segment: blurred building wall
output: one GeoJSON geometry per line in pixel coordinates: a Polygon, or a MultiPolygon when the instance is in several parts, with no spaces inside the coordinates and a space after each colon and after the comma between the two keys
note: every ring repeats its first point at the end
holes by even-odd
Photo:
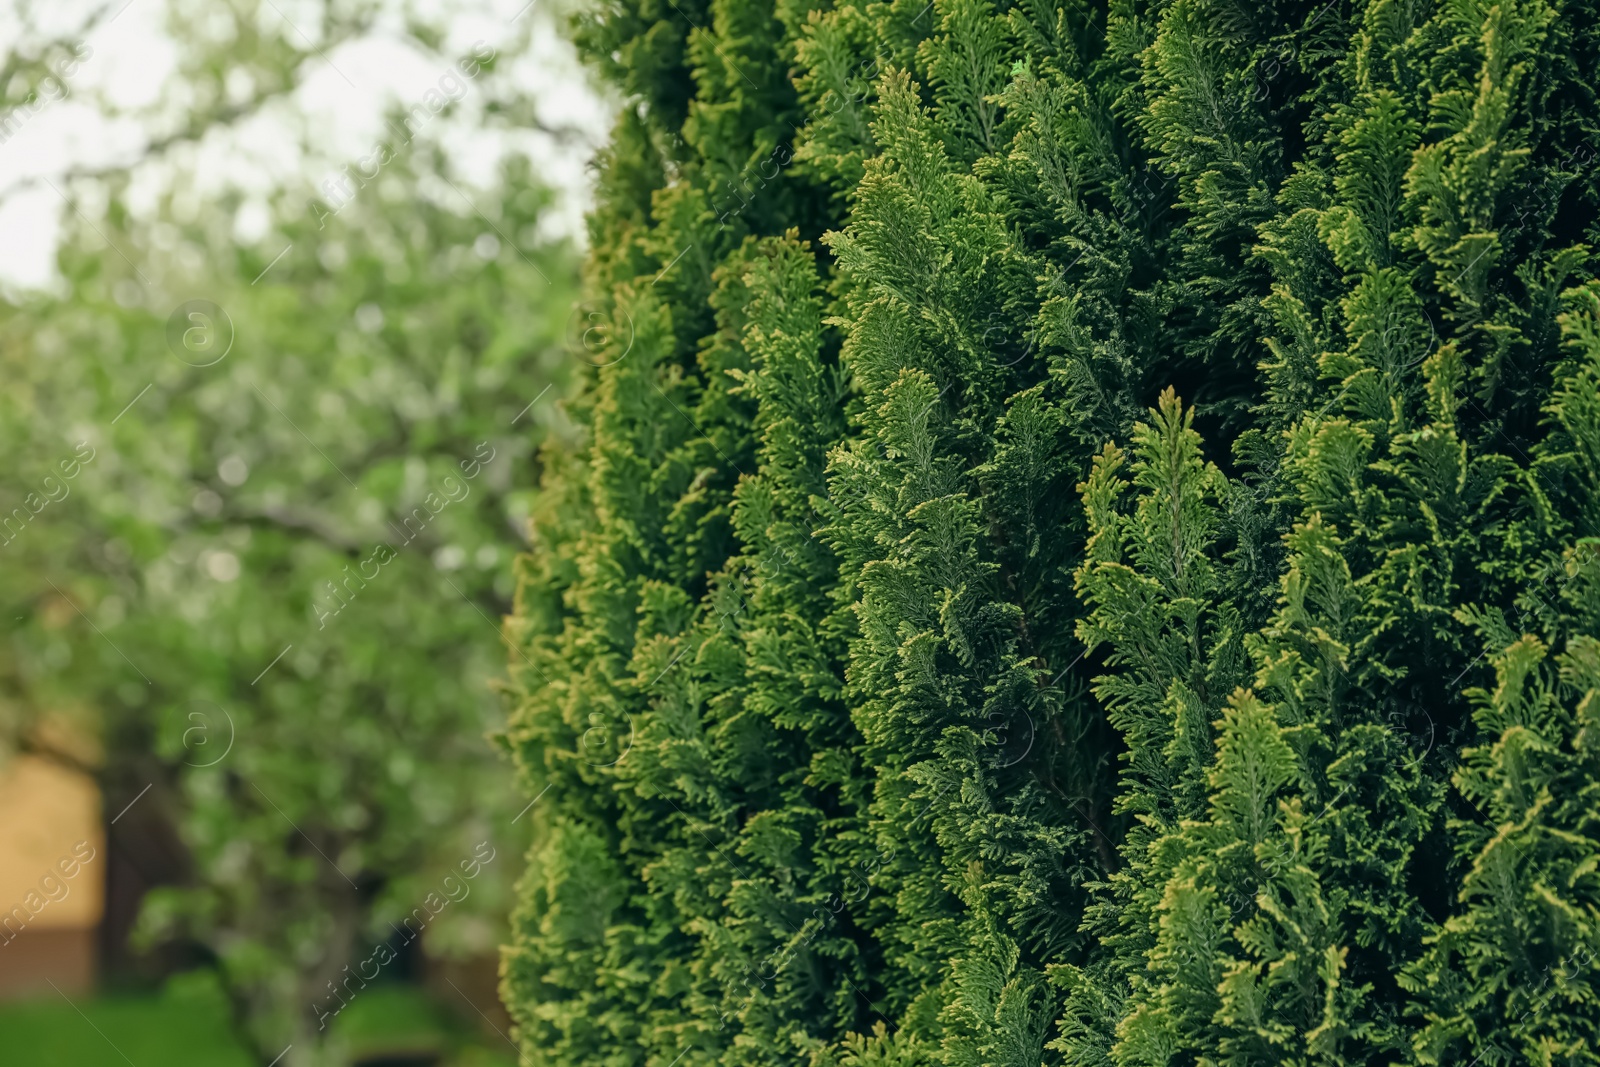
{"type": "Polygon", "coordinates": [[[97,787],[89,777],[35,756],[20,756],[0,768],[0,998],[51,992],[51,982],[65,994],[88,991],[94,982],[97,930],[104,912],[106,865],[101,803],[97,787]]]}

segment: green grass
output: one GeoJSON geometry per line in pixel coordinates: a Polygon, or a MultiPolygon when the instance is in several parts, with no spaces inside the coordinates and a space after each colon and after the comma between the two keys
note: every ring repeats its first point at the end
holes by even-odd
{"type": "Polygon", "coordinates": [[[384,1054],[427,1050],[443,1054],[442,1067],[516,1067],[512,1048],[499,1037],[484,1038],[481,1031],[446,1012],[415,987],[399,984],[381,984],[360,992],[332,1025],[333,1038],[351,1058],[384,1054]]]}
{"type": "Polygon", "coordinates": [[[6,1062],[57,1067],[103,1067],[131,1062],[136,1067],[256,1067],[231,1035],[226,1004],[216,989],[193,983],[178,983],[157,996],[72,997],[72,1004],[53,991],[46,998],[0,1004],[0,1049],[6,1049],[6,1062]]]}
{"type": "MultiPolygon", "coordinates": [[[[257,1067],[230,1033],[226,1001],[207,975],[196,973],[176,978],[158,995],[73,996],[71,1004],[58,994],[0,1005],[0,1060],[35,1067],[182,1067],[257,1067]]],[[[449,1017],[413,986],[376,986],[354,1000],[334,1025],[337,1040],[352,1055],[370,1055],[383,1051],[433,1050],[444,1054],[443,1067],[516,1067],[509,1045],[496,1049],[493,1036],[487,1045],[480,1036],[449,1017]]]]}

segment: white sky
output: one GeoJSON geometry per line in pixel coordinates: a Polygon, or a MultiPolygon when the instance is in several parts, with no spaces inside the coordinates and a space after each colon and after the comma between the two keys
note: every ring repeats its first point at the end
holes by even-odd
{"type": "MultiPolygon", "coordinates": [[[[16,133],[0,147],[0,281],[7,289],[47,287],[55,275],[54,256],[64,199],[49,183],[73,166],[114,164],[137,159],[149,137],[160,132],[159,121],[110,120],[96,101],[101,96],[122,108],[160,108],[164,100],[182,99],[184,87],[175,77],[176,48],[163,29],[168,0],[130,0],[125,10],[86,38],[91,52],[67,82],[68,94],[11,123],[16,133]]],[[[144,165],[136,173],[130,196],[135,210],[151,205],[175,166],[193,173],[204,192],[234,188],[263,196],[234,220],[241,241],[262,237],[264,195],[275,188],[302,186],[310,200],[319,181],[340,165],[366,156],[383,135],[382,116],[393,103],[416,104],[448,69],[443,61],[422,54],[380,25],[371,35],[333,49],[304,68],[305,80],[292,95],[233,128],[168,153],[171,164],[144,165]],[[302,129],[313,147],[309,159],[299,149],[302,129]]],[[[424,135],[445,145],[461,175],[493,177],[495,160],[507,152],[526,152],[546,181],[564,195],[551,229],[581,238],[581,215],[587,204],[587,161],[610,126],[610,108],[593,93],[557,25],[550,0],[425,0],[417,6],[449,16],[445,56],[465,56],[479,40],[502,50],[531,27],[532,47],[513,65],[502,65],[495,75],[537,91],[541,118],[549,125],[577,126],[589,140],[565,145],[531,131],[510,133],[471,129],[484,95],[474,83],[453,109],[429,124],[424,135]]],[[[315,0],[263,0],[260,27],[304,47],[317,25],[315,0]]],[[[64,0],[48,10],[65,31],[80,24],[88,3],[64,0]]],[[[16,0],[0,0],[0,50],[15,39],[16,0]]],[[[225,7],[198,0],[195,17],[228,19],[225,7]]],[[[248,94],[249,86],[236,78],[229,89],[248,94]]]]}

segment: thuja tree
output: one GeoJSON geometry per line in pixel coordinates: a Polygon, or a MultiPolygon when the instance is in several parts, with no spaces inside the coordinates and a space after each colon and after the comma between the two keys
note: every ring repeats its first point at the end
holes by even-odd
{"type": "Polygon", "coordinates": [[[508,996],[529,1054],[564,1063],[672,1061],[684,1047],[755,1062],[794,1057],[804,1040],[865,1027],[872,945],[854,934],[875,858],[860,817],[867,778],[841,687],[849,603],[834,594],[839,569],[831,546],[815,535],[814,500],[826,497],[825,452],[844,432],[846,391],[808,236],[820,235],[842,193],[817,166],[796,162],[795,128],[807,117],[789,77],[804,14],[732,2],[714,5],[616,4],[582,26],[578,43],[630,97],[602,159],[587,274],[589,302],[574,312],[573,355],[592,368],[589,390],[568,408],[588,439],[579,452],[551,451],[514,623],[513,686],[523,701],[507,735],[528,778],[538,836],[506,972],[508,996]]]}
{"type": "Polygon", "coordinates": [[[1017,4],[941,0],[805,10],[615,8],[583,32],[630,98],[602,173],[590,266],[592,381],[575,408],[587,445],[550,463],[514,626],[512,748],[526,774],[540,824],[506,985],[525,1038],[550,1061],[1025,1064],[1594,1062],[1598,833],[1591,813],[1600,425],[1596,385],[1595,20],[1583,4],[1017,4]],[[782,155],[777,181],[729,200],[758,161],[782,155]]]}

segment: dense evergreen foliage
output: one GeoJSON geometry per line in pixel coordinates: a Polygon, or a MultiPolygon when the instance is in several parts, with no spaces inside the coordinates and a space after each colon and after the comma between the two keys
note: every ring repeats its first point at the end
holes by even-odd
{"type": "Polygon", "coordinates": [[[533,797],[537,837],[505,973],[507,998],[536,1061],[551,1064],[1600,1064],[1600,562],[1600,179],[1594,170],[1600,18],[1583,0],[1355,0],[1353,5],[1212,0],[790,4],[613,0],[581,24],[580,43],[627,97],[601,172],[577,351],[594,370],[572,413],[587,435],[577,454],[550,454],[513,624],[511,746],[533,797]]]}

